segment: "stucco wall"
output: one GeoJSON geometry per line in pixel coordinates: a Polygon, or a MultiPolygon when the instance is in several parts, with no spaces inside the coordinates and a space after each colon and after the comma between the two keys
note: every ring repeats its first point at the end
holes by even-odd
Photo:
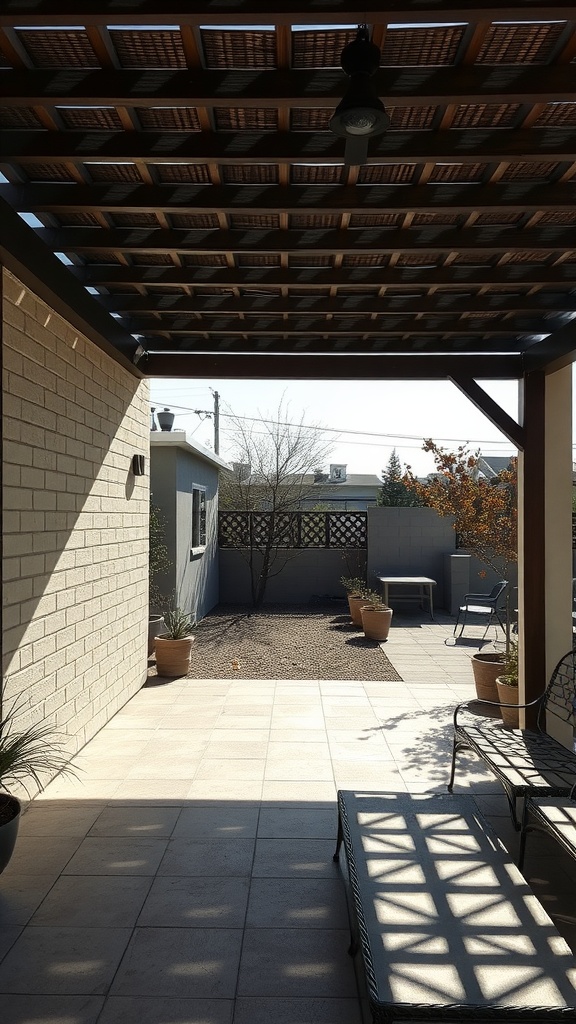
{"type": "MultiPolygon", "coordinates": [[[[289,560],[280,574],[269,579],[264,603],[286,603],[291,604],[306,603],[316,598],[341,597],[345,596],[340,580],[341,575],[364,577],[366,561],[366,551],[318,548],[288,551],[289,560]]],[[[220,602],[225,603],[250,603],[250,576],[245,554],[237,549],[220,548],[220,602]]]]}
{"type": "Polygon", "coordinates": [[[19,694],[27,707],[27,721],[46,722],[66,737],[68,750],[77,751],[133,695],[145,679],[148,584],[148,476],[134,477],[130,468],[133,453],[145,454],[148,466],[149,409],[147,383],[139,381],[74,329],[9,274],[4,272],[3,317],[4,321],[3,426],[3,593],[4,601],[3,668],[7,703],[19,694]]]}
{"type": "Polygon", "coordinates": [[[165,523],[165,540],[171,565],[167,571],[158,577],[157,584],[160,591],[168,597],[175,593],[178,606],[192,615],[193,619],[200,620],[219,601],[218,558],[218,469],[199,457],[181,447],[151,447],[151,486],[153,503],[161,509],[165,523]],[[194,485],[206,488],[206,544],[204,550],[191,559],[192,521],[192,489],[194,485]]]}

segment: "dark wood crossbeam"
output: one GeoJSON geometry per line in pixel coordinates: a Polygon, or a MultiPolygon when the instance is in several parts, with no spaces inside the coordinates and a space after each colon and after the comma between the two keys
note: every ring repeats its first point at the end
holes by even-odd
{"type": "Polygon", "coordinates": [[[491,322],[473,320],[456,322],[450,316],[437,313],[418,321],[407,314],[390,314],[377,320],[350,316],[346,319],[322,319],[307,317],[303,314],[289,321],[254,313],[248,320],[235,317],[205,320],[188,319],[184,326],[174,322],[174,317],[161,321],[150,318],[130,318],[125,323],[130,333],[139,335],[168,333],[172,336],[183,335],[197,336],[209,333],[211,337],[223,337],[229,335],[248,334],[252,337],[264,337],[292,333],[296,335],[322,335],[354,337],[375,336],[383,338],[409,334],[414,334],[423,338],[429,335],[450,338],[485,336],[488,332],[493,339],[517,338],[521,333],[531,334],[538,333],[542,327],[542,321],[528,321],[522,333],[515,325],[508,326],[500,321],[496,330],[491,322]]]}
{"type": "Polygon", "coordinates": [[[355,212],[366,214],[418,212],[448,213],[497,212],[572,211],[576,205],[576,182],[551,185],[522,182],[502,185],[496,183],[484,186],[459,184],[393,187],[376,185],[357,187],[309,185],[269,186],[148,185],[136,185],[128,183],[78,184],[71,190],[69,183],[33,183],[22,185],[0,185],[0,192],[13,207],[23,212],[51,212],[57,214],[76,212],[177,213],[181,214],[250,212],[255,215],[283,210],[305,214],[355,212]]]}
{"type": "MultiPolygon", "coordinates": [[[[90,160],[123,161],[143,160],[155,165],[170,164],[182,159],[197,164],[216,162],[221,165],[252,164],[274,161],[291,164],[316,162],[342,164],[344,157],[344,141],[329,133],[291,132],[243,133],[193,132],[82,132],[18,131],[3,131],[1,146],[2,160],[9,162],[16,160],[24,166],[37,161],[55,160],[83,164],[90,160]]],[[[574,131],[568,128],[562,131],[555,129],[534,129],[509,133],[500,131],[422,131],[415,133],[391,131],[371,142],[366,164],[393,165],[409,162],[451,161],[462,165],[510,160],[535,161],[547,160],[573,162],[576,158],[574,131]]]]}
{"type": "Polygon", "coordinates": [[[393,315],[404,311],[412,314],[456,316],[465,313],[541,313],[545,315],[555,312],[573,312],[576,299],[576,292],[539,292],[530,296],[520,291],[515,294],[507,293],[464,297],[439,293],[417,300],[413,295],[370,297],[339,296],[278,298],[274,295],[264,296],[256,294],[230,298],[218,295],[213,297],[166,295],[139,295],[101,296],[100,301],[108,311],[123,313],[148,313],[181,315],[187,313],[205,316],[234,315],[313,315],[322,314],[393,315]]]}
{"type": "Polygon", "coordinates": [[[344,287],[352,291],[383,285],[412,292],[417,288],[448,286],[464,290],[474,287],[504,286],[518,283],[524,286],[538,287],[562,284],[576,285],[576,261],[560,263],[555,267],[517,264],[512,267],[507,266],[505,275],[500,267],[487,266],[479,268],[452,264],[446,267],[411,267],[349,268],[334,270],[255,268],[251,269],[156,267],[141,267],[110,265],[72,266],[69,271],[87,286],[147,286],[221,288],[291,287],[303,291],[312,291],[321,287],[344,287]]]}
{"type": "MultiPolygon", "coordinates": [[[[300,70],[296,69],[253,70],[249,72],[230,70],[220,72],[210,69],[164,70],[151,69],[135,70],[65,68],[61,70],[8,70],[3,73],[3,104],[8,107],[29,106],[42,97],[42,103],[101,106],[110,104],[129,107],[182,106],[184,96],[195,107],[240,106],[313,108],[321,106],[335,107],[346,89],[341,69],[300,70]]],[[[454,103],[479,104],[493,102],[541,104],[574,101],[574,70],[570,65],[544,66],[534,70],[513,65],[494,68],[477,65],[461,69],[439,68],[381,69],[374,78],[374,88],[383,101],[397,107],[454,103]]]]}
{"type": "Polygon", "coordinates": [[[204,231],[164,229],[116,228],[96,230],[85,228],[38,229],[38,234],[49,247],[79,253],[117,251],[125,253],[193,253],[202,254],[227,253],[312,253],[320,255],[347,254],[388,254],[407,252],[435,255],[450,252],[492,255],[498,253],[532,251],[542,255],[559,253],[576,245],[574,229],[550,226],[545,229],[528,229],[523,231],[507,228],[496,231],[489,227],[463,229],[422,227],[411,229],[366,229],[361,232],[324,230],[246,231],[222,230],[204,231]]]}

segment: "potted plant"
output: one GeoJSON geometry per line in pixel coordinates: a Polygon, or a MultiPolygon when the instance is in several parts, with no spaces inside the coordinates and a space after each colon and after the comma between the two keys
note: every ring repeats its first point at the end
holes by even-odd
{"type": "Polygon", "coordinates": [[[350,614],[353,624],[359,627],[362,627],[361,610],[362,604],[366,603],[367,594],[371,593],[365,581],[358,577],[352,577],[342,576],[340,581],[346,592],[347,596],[350,614]]]}
{"type": "Polygon", "coordinates": [[[497,693],[500,706],[500,711],[504,724],[512,728],[519,728],[519,712],[517,706],[519,702],[518,669],[518,644],[511,639],[503,665],[503,670],[496,680],[497,693]]]}
{"type": "Polygon", "coordinates": [[[194,640],[192,633],[193,625],[190,615],[177,608],[165,613],[165,631],[155,638],[155,646],[156,664],[158,675],[165,676],[186,676],[190,666],[192,644],[194,640]]]}
{"type": "Polygon", "coordinates": [[[364,599],[364,603],[360,609],[362,626],[366,637],[381,642],[387,640],[392,618],[392,609],[383,602],[381,597],[376,591],[367,591],[364,599]]]}
{"type": "Polygon", "coordinates": [[[8,711],[4,709],[5,699],[3,692],[1,696],[0,731],[0,873],[5,869],[12,855],[17,836],[21,811],[21,803],[18,797],[7,791],[8,786],[18,785],[29,795],[26,783],[31,780],[39,791],[58,772],[74,774],[74,770],[67,763],[67,758],[60,743],[53,737],[49,726],[41,724],[18,728],[17,722],[22,715],[22,704],[16,701],[8,711]]]}

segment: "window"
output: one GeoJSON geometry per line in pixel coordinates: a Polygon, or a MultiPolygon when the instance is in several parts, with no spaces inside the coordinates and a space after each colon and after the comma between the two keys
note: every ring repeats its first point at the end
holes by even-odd
{"type": "Polygon", "coordinates": [[[193,486],[192,491],[192,549],[196,549],[205,546],[206,542],[206,497],[205,488],[196,486],[193,486]]]}

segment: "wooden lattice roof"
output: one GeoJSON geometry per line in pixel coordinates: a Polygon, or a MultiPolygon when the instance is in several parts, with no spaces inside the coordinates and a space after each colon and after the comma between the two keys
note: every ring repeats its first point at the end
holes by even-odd
{"type": "Polygon", "coordinates": [[[336,367],[344,377],[359,356],[376,376],[402,364],[408,376],[437,376],[433,369],[459,358],[477,376],[519,376],[525,369],[558,364],[574,351],[576,300],[576,9],[573,3],[458,3],[412,0],[375,4],[361,12],[348,1],[174,0],[166,6],[149,0],[77,0],[73,5],[44,0],[5,0],[0,15],[2,175],[0,194],[18,213],[35,215],[37,236],[70,264],[68,270],[132,336],[140,367],[150,374],[217,373],[245,375],[307,375],[309,367],[336,367]],[[357,168],[344,166],[344,141],[330,132],[328,122],[348,83],[339,65],[342,48],[355,37],[359,15],[382,53],[375,88],[392,120],[388,131],[370,141],[367,164],[357,168]]]}

